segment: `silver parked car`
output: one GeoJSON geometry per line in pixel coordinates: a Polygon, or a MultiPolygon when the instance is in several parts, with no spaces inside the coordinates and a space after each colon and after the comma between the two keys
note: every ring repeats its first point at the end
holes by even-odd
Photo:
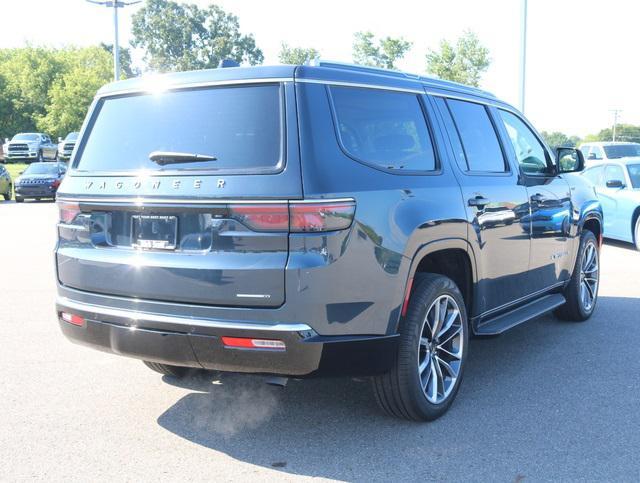
{"type": "Polygon", "coordinates": [[[16,160],[20,160],[29,162],[36,161],[42,162],[46,159],[55,160],[57,156],[57,146],[46,133],[18,133],[7,144],[7,150],[5,153],[5,161],[10,162],[16,160]]]}

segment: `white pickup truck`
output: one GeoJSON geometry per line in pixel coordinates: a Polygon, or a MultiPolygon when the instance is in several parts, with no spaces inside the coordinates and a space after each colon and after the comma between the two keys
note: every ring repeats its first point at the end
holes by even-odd
{"type": "Polygon", "coordinates": [[[43,133],[18,133],[9,142],[7,139],[7,148],[4,154],[5,162],[10,162],[16,160],[20,160],[29,162],[36,161],[43,161],[46,159],[55,160],[57,157],[57,144],[53,143],[50,137],[43,133]]]}

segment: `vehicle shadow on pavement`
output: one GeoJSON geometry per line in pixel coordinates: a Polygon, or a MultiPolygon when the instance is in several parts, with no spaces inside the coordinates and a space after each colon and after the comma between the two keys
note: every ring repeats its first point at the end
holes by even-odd
{"type": "Polygon", "coordinates": [[[636,441],[632,428],[640,426],[638,410],[620,415],[617,424],[611,421],[611,401],[619,397],[637,399],[638,383],[616,385],[617,379],[626,380],[628,374],[640,372],[635,346],[628,339],[640,341],[640,324],[628,317],[640,311],[640,298],[601,297],[595,316],[585,323],[562,322],[549,315],[518,327],[496,338],[472,339],[464,384],[449,413],[429,425],[387,418],[376,406],[369,380],[355,378],[290,380],[285,389],[266,385],[262,376],[198,372],[184,380],[164,377],[166,383],[193,390],[158,417],[158,423],[167,430],[190,441],[225,454],[238,460],[292,474],[348,480],[428,479],[489,479],[498,475],[515,479],[523,477],[551,478],[559,468],[553,463],[561,450],[565,467],[575,477],[580,474],[596,476],[588,462],[593,448],[588,438],[607,437],[607,448],[621,468],[630,466],[629,460],[622,460],[630,441],[636,441]],[[593,372],[588,370],[602,356],[611,362],[599,365],[609,394],[604,400],[594,388],[593,372]],[[613,363],[617,360],[627,360],[625,368],[613,363]],[[603,339],[612,352],[603,354],[603,339]],[[621,330],[611,331],[610,323],[617,324],[621,330]]]}
{"type": "Polygon", "coordinates": [[[623,249],[626,249],[637,253],[638,251],[632,243],[611,239],[605,239],[603,244],[610,246],[623,249]]]}

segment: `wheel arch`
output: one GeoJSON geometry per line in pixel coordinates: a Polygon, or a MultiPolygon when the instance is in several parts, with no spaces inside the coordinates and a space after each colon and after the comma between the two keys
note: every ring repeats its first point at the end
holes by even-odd
{"type": "Polygon", "coordinates": [[[640,205],[638,205],[635,209],[632,215],[631,220],[631,229],[632,239],[634,243],[638,244],[638,240],[636,240],[636,231],[635,229],[637,221],[640,216],[640,205]]]}
{"type": "MultiPolygon", "coordinates": [[[[469,317],[472,317],[476,289],[478,278],[478,271],[476,258],[472,248],[466,239],[459,238],[451,238],[430,242],[422,245],[413,256],[405,286],[405,295],[403,307],[409,302],[413,280],[418,273],[436,273],[447,276],[457,284],[463,296],[469,317]]],[[[393,330],[397,331],[397,324],[393,330]]]]}

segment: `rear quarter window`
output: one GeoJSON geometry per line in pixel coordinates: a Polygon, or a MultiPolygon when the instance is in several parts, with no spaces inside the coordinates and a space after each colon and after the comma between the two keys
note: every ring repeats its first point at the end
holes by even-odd
{"type": "Polygon", "coordinates": [[[173,90],[155,94],[147,93],[104,98],[99,101],[92,115],[88,132],[79,150],[74,167],[79,171],[104,172],[179,170],[187,173],[197,170],[246,173],[273,172],[282,169],[284,158],[283,134],[284,114],[282,86],[278,84],[244,86],[227,86],[173,90]],[[202,154],[218,158],[212,161],[201,161],[160,166],[149,159],[149,154],[155,151],[202,154]]]}
{"type": "Polygon", "coordinates": [[[351,158],[374,167],[394,172],[423,172],[436,170],[437,166],[434,150],[424,111],[416,94],[388,91],[376,89],[331,86],[329,90],[333,107],[338,136],[342,148],[351,158]]]}

